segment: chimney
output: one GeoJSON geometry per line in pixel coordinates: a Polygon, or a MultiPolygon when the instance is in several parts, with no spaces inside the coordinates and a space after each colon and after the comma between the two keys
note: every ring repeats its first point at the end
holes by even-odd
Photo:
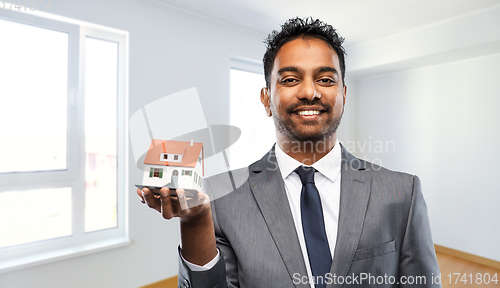
{"type": "Polygon", "coordinates": [[[193,146],[194,145],[194,141],[195,140],[191,139],[190,144],[190,146],[193,146]]]}

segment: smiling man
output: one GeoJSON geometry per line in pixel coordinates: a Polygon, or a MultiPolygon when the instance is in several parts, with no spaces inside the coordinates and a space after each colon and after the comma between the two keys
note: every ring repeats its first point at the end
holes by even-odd
{"type": "MultiPolygon", "coordinates": [[[[302,36],[288,42],[281,47],[275,57],[270,76],[266,72],[267,87],[262,89],[261,100],[265,107],[268,116],[273,117],[275,125],[278,146],[290,156],[302,163],[309,165],[320,159],[330,151],[335,144],[337,131],[344,109],[347,88],[343,82],[340,62],[336,52],[328,43],[313,36],[302,36]],[[306,146],[304,142],[314,143],[315,145],[306,146]]],[[[264,61],[269,57],[271,52],[267,52],[264,61]]],[[[341,41],[339,37],[336,41],[341,41]]]]}
{"type": "MultiPolygon", "coordinates": [[[[267,50],[263,60],[267,86],[261,90],[261,100],[269,116],[273,118],[276,127],[277,143],[263,158],[248,167],[248,180],[233,192],[211,202],[207,201],[207,195],[200,192],[197,198],[188,200],[181,189],[177,190],[178,197],[171,197],[167,188],[163,188],[156,197],[146,188],[137,193],[151,207],[162,213],[164,218],[180,217],[181,227],[181,247],[179,251],[179,287],[439,287],[439,270],[432,242],[425,204],[418,177],[389,170],[356,158],[343,148],[335,136],[344,110],[347,88],[344,83],[345,70],[343,40],[332,26],[318,20],[294,18],[287,21],[280,31],[273,31],[267,39],[267,50]]],[[[221,177],[215,176],[204,180],[204,191],[210,196],[223,189],[221,177]]],[[[232,175],[243,173],[237,170],[232,175]]]]}

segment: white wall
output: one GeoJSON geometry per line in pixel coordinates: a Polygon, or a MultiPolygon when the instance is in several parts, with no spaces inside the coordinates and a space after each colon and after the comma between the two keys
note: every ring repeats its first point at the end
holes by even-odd
{"type": "Polygon", "coordinates": [[[353,143],[357,140],[358,125],[357,120],[357,80],[349,76],[345,78],[345,84],[347,87],[347,93],[346,100],[344,108],[344,113],[342,117],[341,123],[338,129],[337,133],[337,137],[340,142],[346,147],[353,143]]]}
{"type": "MultiPolygon", "coordinates": [[[[130,73],[129,77],[130,115],[145,105],[166,95],[192,87],[197,87],[208,124],[228,124],[229,70],[229,60],[231,55],[260,60],[264,52],[262,41],[265,35],[257,35],[244,30],[147,1],[131,0],[110,0],[106,1],[90,0],[83,1],[71,0],[52,0],[52,13],[130,32],[130,73]]],[[[140,287],[177,274],[177,246],[179,242],[178,221],[166,221],[157,213],[142,205],[135,193],[134,184],[141,182],[142,174],[135,164],[130,150],[129,208],[131,246],[26,269],[0,275],[0,287],[7,288],[45,287],[49,288],[128,287],[140,287]]]]}
{"type": "Polygon", "coordinates": [[[497,144],[500,140],[500,89],[497,83],[500,76],[500,5],[490,8],[433,24],[400,34],[346,48],[348,55],[346,62],[347,71],[346,76],[351,78],[351,89],[354,85],[356,141],[348,147],[357,156],[371,160],[388,168],[418,175],[422,181],[423,190],[428,206],[434,243],[500,261],[500,190],[494,181],[500,173],[496,163],[500,160],[500,152],[497,144]]]}
{"type": "Polygon", "coordinates": [[[500,189],[496,181],[500,174],[500,153],[498,144],[500,140],[500,87],[497,82],[500,77],[500,53],[450,63],[358,79],[358,143],[372,143],[394,141],[395,149],[378,151],[365,149],[361,154],[369,159],[378,159],[385,167],[418,175],[422,181],[423,192],[427,202],[434,241],[437,244],[500,261],[500,189]]]}
{"type": "Polygon", "coordinates": [[[500,4],[484,10],[476,11],[456,18],[448,19],[409,31],[380,39],[355,45],[347,48],[348,57],[346,61],[350,76],[361,77],[405,69],[427,66],[496,53],[500,50],[500,4]]]}

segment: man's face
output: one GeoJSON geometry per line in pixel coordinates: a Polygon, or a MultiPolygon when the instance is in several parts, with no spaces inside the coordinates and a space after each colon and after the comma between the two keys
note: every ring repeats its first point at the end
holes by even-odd
{"type": "Polygon", "coordinates": [[[290,141],[321,141],[331,137],[336,131],[343,113],[347,88],[343,85],[338,57],[335,51],[329,47],[327,43],[317,38],[298,38],[283,45],[276,56],[271,74],[270,92],[265,87],[261,92],[261,100],[264,105],[269,116],[273,117],[277,131],[278,138],[290,141]]]}

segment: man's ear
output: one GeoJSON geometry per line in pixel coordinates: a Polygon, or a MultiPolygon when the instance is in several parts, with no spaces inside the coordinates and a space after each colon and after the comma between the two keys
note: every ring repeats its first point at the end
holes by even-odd
{"type": "Polygon", "coordinates": [[[271,108],[270,107],[270,103],[269,90],[265,87],[261,89],[261,95],[260,97],[261,101],[265,108],[267,116],[270,117],[272,116],[271,108]]]}
{"type": "Polygon", "coordinates": [[[343,90],[343,105],[345,108],[346,95],[347,91],[347,87],[345,84],[343,88],[344,92],[343,90]]]}

